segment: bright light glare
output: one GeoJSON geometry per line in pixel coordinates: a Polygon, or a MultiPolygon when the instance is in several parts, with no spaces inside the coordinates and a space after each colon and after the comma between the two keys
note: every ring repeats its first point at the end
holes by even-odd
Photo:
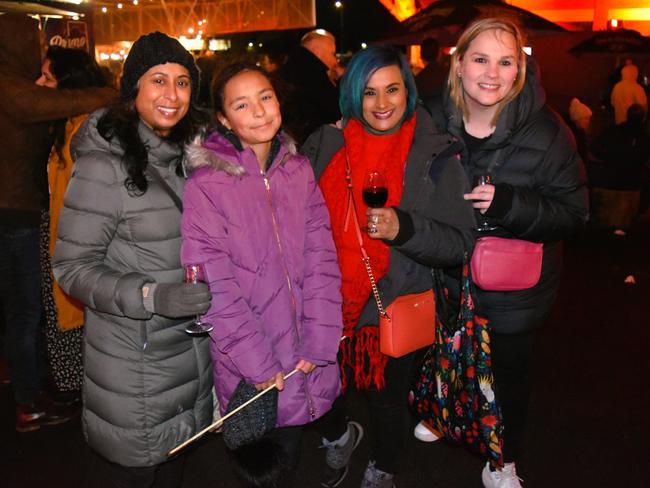
{"type": "Polygon", "coordinates": [[[367,43],[363,42],[361,44],[361,48],[364,49],[368,48],[367,47],[367,43]]]}

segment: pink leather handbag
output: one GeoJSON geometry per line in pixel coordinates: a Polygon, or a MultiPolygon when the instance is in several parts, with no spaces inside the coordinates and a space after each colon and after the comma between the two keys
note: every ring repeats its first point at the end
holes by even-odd
{"type": "Polygon", "coordinates": [[[543,252],[543,244],[522,240],[487,236],[478,239],[471,260],[471,267],[472,279],[476,286],[487,291],[511,291],[527,289],[536,285],[540,280],[543,252]]]}

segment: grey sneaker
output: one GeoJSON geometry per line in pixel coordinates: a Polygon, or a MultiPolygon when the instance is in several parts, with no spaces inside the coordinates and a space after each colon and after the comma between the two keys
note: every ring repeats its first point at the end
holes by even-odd
{"type": "Polygon", "coordinates": [[[327,488],[332,488],[336,487],[343,482],[348,472],[348,464],[354,450],[356,449],[363,437],[364,432],[362,427],[359,423],[352,421],[348,421],[348,438],[346,443],[341,446],[324,441],[321,447],[326,449],[326,466],[321,479],[321,486],[327,488]]]}
{"type": "Polygon", "coordinates": [[[377,469],[375,465],[375,461],[371,460],[368,464],[361,484],[361,488],[395,488],[394,479],[394,475],[377,469]]]}

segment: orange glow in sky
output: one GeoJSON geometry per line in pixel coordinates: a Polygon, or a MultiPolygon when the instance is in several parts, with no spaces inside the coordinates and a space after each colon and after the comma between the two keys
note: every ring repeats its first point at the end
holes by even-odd
{"type": "Polygon", "coordinates": [[[380,0],[383,5],[389,10],[394,17],[401,21],[415,14],[416,12],[415,0],[380,0]]]}

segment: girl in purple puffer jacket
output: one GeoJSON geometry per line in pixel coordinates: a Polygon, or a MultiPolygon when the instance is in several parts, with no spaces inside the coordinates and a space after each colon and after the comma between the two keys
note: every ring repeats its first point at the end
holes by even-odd
{"type": "Polygon", "coordinates": [[[224,69],[213,85],[213,97],[219,126],[203,143],[188,148],[188,165],[192,172],[184,189],[182,228],[182,264],[200,264],[214,299],[204,321],[213,325],[211,349],[215,387],[222,415],[241,378],[261,390],[275,383],[279,391],[276,436],[290,455],[298,451],[301,426],[317,419],[329,410],[340,389],[337,353],[342,331],[340,276],[335,247],[331,235],[329,214],[308,159],[300,155],[279,131],[281,124],[280,106],[268,74],[255,65],[237,64],[224,69]],[[284,383],[282,376],[295,368],[301,371],[284,383]]]}

